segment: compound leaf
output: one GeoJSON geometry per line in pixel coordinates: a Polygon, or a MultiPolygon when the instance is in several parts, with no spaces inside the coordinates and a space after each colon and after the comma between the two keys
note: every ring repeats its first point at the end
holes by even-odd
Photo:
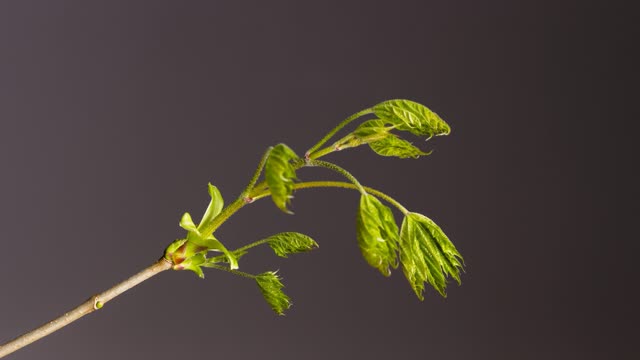
{"type": "Polygon", "coordinates": [[[408,215],[416,220],[419,224],[423,232],[428,233],[435,241],[436,246],[429,246],[434,251],[439,250],[439,255],[435,257],[438,263],[446,275],[453,277],[460,285],[460,272],[463,267],[463,259],[460,253],[438,225],[426,216],[418,213],[409,213],[408,215]]]}
{"type": "Polygon", "coordinates": [[[462,267],[460,254],[442,231],[434,222],[423,215],[416,213],[408,213],[403,221],[400,233],[400,260],[405,275],[419,299],[423,300],[424,283],[428,283],[436,289],[442,296],[446,298],[446,276],[451,276],[460,283],[460,271],[462,267]]]}

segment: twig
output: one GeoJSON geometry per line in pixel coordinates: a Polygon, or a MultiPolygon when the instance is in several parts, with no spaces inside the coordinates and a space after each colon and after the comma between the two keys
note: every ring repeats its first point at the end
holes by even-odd
{"type": "Polygon", "coordinates": [[[0,346],[0,358],[10,354],[52,333],[94,311],[99,309],[109,301],[126,291],[159,273],[171,268],[171,264],[163,258],[153,264],[120,283],[101,293],[93,296],[89,299],[77,307],[61,316],[45,324],[0,346]]]}

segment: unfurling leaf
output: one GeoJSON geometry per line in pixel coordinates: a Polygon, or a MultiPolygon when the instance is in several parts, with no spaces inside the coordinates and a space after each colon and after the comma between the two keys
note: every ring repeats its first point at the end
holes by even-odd
{"type": "Polygon", "coordinates": [[[376,105],[372,108],[375,114],[383,120],[395,125],[398,130],[408,131],[416,135],[425,135],[430,137],[440,135],[448,135],[451,131],[449,125],[436,114],[426,107],[418,103],[407,100],[389,100],[376,105]]]}
{"type": "Polygon", "coordinates": [[[179,224],[182,228],[190,232],[197,232],[197,227],[194,223],[189,213],[185,212],[182,217],[179,224]]]}
{"type": "Polygon", "coordinates": [[[255,279],[265,299],[276,313],[280,315],[284,315],[284,311],[288,309],[291,305],[290,297],[283,293],[282,289],[284,286],[281,281],[281,279],[276,273],[270,271],[257,275],[255,279]]]}
{"type": "Polygon", "coordinates": [[[430,154],[430,152],[424,152],[407,141],[399,138],[394,135],[390,135],[382,139],[369,143],[369,145],[373,151],[382,156],[393,156],[401,158],[416,158],[430,154]]]}
{"type": "Polygon", "coordinates": [[[217,187],[216,187],[210,183],[208,185],[208,190],[211,200],[198,226],[198,230],[202,230],[203,226],[211,222],[221,211],[223,207],[224,203],[223,197],[217,187]]]}
{"type": "Polygon", "coordinates": [[[460,284],[460,272],[462,268],[462,257],[455,247],[441,229],[430,219],[418,213],[408,213],[403,221],[400,236],[400,259],[404,273],[418,297],[423,301],[424,282],[429,283],[444,297],[446,297],[446,276],[451,276],[460,284]]]}
{"type": "Polygon", "coordinates": [[[297,179],[294,167],[291,162],[299,159],[293,150],[284,144],[278,144],[272,150],[265,164],[265,178],[271,192],[272,199],[278,208],[287,213],[293,213],[286,208],[289,203],[292,197],[294,182],[297,179]]]}
{"type": "Polygon", "coordinates": [[[270,246],[278,256],[286,258],[288,254],[292,254],[309,251],[318,246],[318,245],[313,239],[306,235],[295,232],[285,232],[270,236],[267,240],[270,246]]]}
{"type": "MultiPolygon", "coordinates": [[[[186,239],[180,240],[179,246],[175,246],[179,242],[174,242],[171,246],[171,252],[165,252],[165,256],[169,259],[176,265],[181,265],[177,270],[185,269],[189,260],[195,256],[203,256],[204,259],[207,251],[218,251],[224,253],[230,265],[230,269],[238,269],[238,264],[236,256],[226,249],[224,245],[211,234],[202,234],[199,229],[201,227],[195,225],[190,214],[186,213],[181,217],[180,226],[188,232],[186,239]],[[177,249],[181,249],[180,254],[176,253],[177,249]]],[[[209,193],[211,197],[211,201],[203,217],[203,221],[200,224],[201,226],[212,219],[220,213],[223,206],[223,201],[219,191],[215,186],[209,184],[209,193]]],[[[201,275],[200,265],[207,259],[197,263],[197,269],[193,268],[188,268],[201,275]]]]}
{"type": "Polygon", "coordinates": [[[361,196],[357,219],[357,236],[359,245],[364,258],[373,267],[377,269],[385,276],[389,276],[391,272],[390,267],[396,268],[398,266],[397,257],[398,229],[393,214],[389,208],[384,205],[375,197],[367,194],[361,196]]]}

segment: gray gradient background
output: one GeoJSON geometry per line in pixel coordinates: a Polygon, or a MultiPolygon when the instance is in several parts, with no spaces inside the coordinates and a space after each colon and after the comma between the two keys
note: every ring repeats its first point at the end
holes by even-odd
{"type": "MultiPolygon", "coordinates": [[[[417,300],[399,271],[386,280],[363,262],[356,244],[354,222],[358,194],[341,190],[298,192],[293,205],[296,216],[286,216],[265,200],[245,209],[218,231],[219,238],[232,247],[281,231],[304,231],[320,242],[319,251],[282,260],[261,249],[243,259],[242,269],[255,272],[279,268],[294,304],[285,318],[273,315],[252,282],[211,270],[204,281],[187,272],[166,272],[108,304],[104,309],[13,355],[12,359],[173,359],[182,356],[211,359],[602,359],[639,357],[633,254],[639,249],[631,228],[638,214],[634,150],[626,123],[637,122],[637,108],[631,109],[635,39],[631,12],[619,6],[574,2],[449,1],[339,2],[168,2],[4,1],[0,3],[0,253],[0,341],[5,341],[51,318],[156,260],[169,242],[183,234],[176,224],[185,210],[199,215],[207,204],[206,182],[215,182],[229,202],[241,191],[265,147],[283,141],[301,153],[345,116],[388,98],[408,98],[427,104],[451,124],[453,133],[423,145],[435,153],[418,161],[380,158],[363,148],[327,157],[350,169],[363,183],[386,191],[409,207],[435,219],[457,244],[468,264],[462,287],[451,286],[446,301],[428,289],[424,303],[417,300]]],[[[302,179],[333,178],[331,174],[313,169],[301,172],[302,179]]]]}

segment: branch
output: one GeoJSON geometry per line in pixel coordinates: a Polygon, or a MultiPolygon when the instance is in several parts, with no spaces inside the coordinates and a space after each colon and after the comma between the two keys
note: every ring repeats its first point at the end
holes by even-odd
{"type": "Polygon", "coordinates": [[[54,332],[86,315],[91,313],[100,308],[109,301],[126,291],[159,273],[171,268],[171,264],[163,258],[129,278],[105,291],[92,297],[72,310],[57,318],[35,329],[0,346],[0,358],[10,354],[54,332]]]}

